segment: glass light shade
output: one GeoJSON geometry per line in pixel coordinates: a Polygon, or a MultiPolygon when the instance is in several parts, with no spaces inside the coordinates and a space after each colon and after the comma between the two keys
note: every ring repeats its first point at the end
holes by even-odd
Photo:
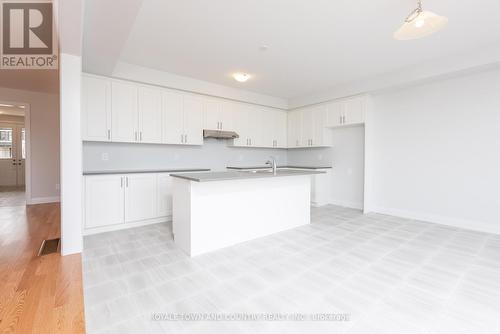
{"type": "Polygon", "coordinates": [[[234,79],[239,82],[246,82],[250,77],[250,75],[246,73],[234,73],[233,76],[234,79]]]}
{"type": "Polygon", "coordinates": [[[440,16],[432,12],[428,11],[422,11],[412,18],[404,23],[394,34],[394,38],[398,40],[408,40],[421,38],[432,34],[440,30],[448,23],[448,19],[444,16],[440,16]]]}

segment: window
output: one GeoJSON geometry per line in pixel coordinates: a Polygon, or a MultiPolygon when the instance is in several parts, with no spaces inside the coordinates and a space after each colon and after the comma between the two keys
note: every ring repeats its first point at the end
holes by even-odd
{"type": "Polygon", "coordinates": [[[12,158],[12,154],[13,144],[12,139],[13,129],[11,128],[0,127],[0,159],[10,159],[12,158]]]}

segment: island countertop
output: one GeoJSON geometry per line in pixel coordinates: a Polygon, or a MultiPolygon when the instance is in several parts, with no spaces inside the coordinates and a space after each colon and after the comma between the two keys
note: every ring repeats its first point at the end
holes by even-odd
{"type": "Polygon", "coordinates": [[[259,171],[236,171],[214,172],[190,173],[178,173],[170,174],[170,176],[197,182],[223,181],[232,180],[254,179],[259,178],[268,178],[279,177],[296,176],[309,175],[324,174],[324,171],[291,169],[278,169],[276,174],[274,174],[270,171],[265,170],[259,171]]]}
{"type": "Polygon", "coordinates": [[[120,170],[103,170],[87,171],[83,171],[84,176],[96,175],[115,174],[122,174],[145,173],[172,173],[195,172],[207,172],[211,170],[207,168],[164,168],[162,169],[138,169],[128,170],[124,169],[120,170]]]}
{"type": "MultiPolygon", "coordinates": [[[[280,169],[304,169],[311,170],[326,169],[330,169],[333,167],[324,165],[323,166],[315,165],[278,165],[277,168],[280,169]]],[[[264,169],[268,169],[271,167],[268,165],[260,165],[256,166],[229,166],[225,167],[228,169],[235,170],[253,170],[264,169]]]]}

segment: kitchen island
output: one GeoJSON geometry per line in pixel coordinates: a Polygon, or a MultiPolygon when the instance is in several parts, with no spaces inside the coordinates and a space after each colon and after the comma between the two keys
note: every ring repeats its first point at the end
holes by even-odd
{"type": "Polygon", "coordinates": [[[325,172],[312,170],[299,170],[287,169],[274,172],[268,170],[189,173],[178,173],[170,174],[173,178],[173,230],[175,243],[191,257],[208,252],[310,223],[310,208],[311,176],[325,172]]]}

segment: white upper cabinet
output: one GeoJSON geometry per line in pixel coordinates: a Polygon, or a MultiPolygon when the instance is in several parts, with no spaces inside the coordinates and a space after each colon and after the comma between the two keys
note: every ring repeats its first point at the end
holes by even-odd
{"type": "Polygon", "coordinates": [[[301,133],[300,142],[302,147],[312,146],[311,142],[314,135],[314,114],[312,109],[305,109],[301,111],[300,118],[301,133]]]}
{"type": "Polygon", "coordinates": [[[301,147],[301,112],[302,111],[298,110],[288,112],[288,116],[287,137],[288,148],[301,147]]]}
{"type": "Polygon", "coordinates": [[[274,123],[275,143],[275,147],[282,148],[286,148],[287,146],[287,112],[285,111],[274,111],[274,123]]]}
{"type": "Polygon", "coordinates": [[[145,87],[139,87],[138,94],[139,122],[139,133],[138,138],[140,142],[151,143],[162,143],[162,95],[160,89],[145,87]]]}
{"type": "Polygon", "coordinates": [[[137,96],[137,86],[134,84],[116,81],[113,81],[111,85],[112,107],[112,140],[119,142],[136,142],[139,140],[138,119],[137,96]]]}
{"type": "Polygon", "coordinates": [[[232,104],[233,128],[240,137],[234,140],[234,146],[248,147],[281,148],[286,148],[287,144],[287,113],[277,109],[251,105],[249,104],[232,104]]]}
{"type": "Polygon", "coordinates": [[[111,141],[111,84],[109,80],[105,79],[88,76],[83,76],[82,81],[82,136],[83,140],[94,141],[111,141]]]}
{"type": "Polygon", "coordinates": [[[286,148],[287,146],[287,116],[286,112],[271,108],[266,108],[262,115],[262,120],[260,126],[263,130],[262,136],[263,142],[261,146],[263,147],[286,148]]]}
{"type": "Polygon", "coordinates": [[[233,121],[233,114],[234,108],[232,103],[213,99],[215,100],[206,100],[203,102],[204,114],[204,129],[217,130],[232,131],[234,130],[233,121]]]}
{"type": "Polygon", "coordinates": [[[184,138],[184,132],[183,125],[184,127],[183,95],[178,93],[167,91],[162,91],[162,106],[163,112],[162,114],[163,138],[162,142],[168,144],[183,144],[184,138]]]}
{"type": "Polygon", "coordinates": [[[222,114],[222,104],[220,101],[212,100],[205,100],[203,104],[204,110],[204,129],[217,130],[221,130],[222,128],[221,122],[222,114]]]}
{"type": "Polygon", "coordinates": [[[345,101],[344,115],[345,115],[344,121],[344,125],[360,124],[364,123],[365,119],[366,97],[355,97],[357,98],[352,98],[345,101]]]}
{"type": "Polygon", "coordinates": [[[316,147],[331,146],[330,139],[330,130],[326,128],[327,111],[325,106],[320,105],[293,111],[288,113],[288,148],[305,147],[316,147]]]}
{"type": "Polygon", "coordinates": [[[234,125],[233,116],[234,108],[234,104],[227,102],[223,102],[222,105],[220,115],[221,129],[225,131],[234,131],[234,125]]]}
{"type": "Polygon", "coordinates": [[[312,112],[313,116],[313,133],[311,139],[311,146],[331,146],[331,135],[330,137],[331,130],[326,128],[327,115],[327,111],[326,106],[322,105],[314,108],[312,112]]]}
{"type": "Polygon", "coordinates": [[[366,102],[367,98],[364,96],[358,96],[347,99],[333,102],[327,105],[328,111],[327,123],[327,127],[334,127],[361,124],[365,123],[365,118],[366,102]]]}
{"type": "Polygon", "coordinates": [[[243,104],[238,104],[233,104],[234,112],[233,118],[234,122],[234,130],[239,136],[239,138],[234,139],[234,146],[250,146],[250,138],[251,134],[250,133],[251,129],[250,124],[250,110],[248,106],[243,104]]]}
{"type": "Polygon", "coordinates": [[[334,102],[327,105],[327,125],[328,127],[332,127],[341,126],[343,121],[344,109],[344,104],[340,102],[334,102]]]}
{"type": "Polygon", "coordinates": [[[203,145],[203,103],[201,99],[194,97],[188,96],[184,96],[184,111],[183,118],[184,140],[184,144],[191,145],[203,145]]]}
{"type": "Polygon", "coordinates": [[[163,127],[163,143],[168,144],[199,145],[203,145],[203,101],[195,97],[165,90],[162,94],[162,99],[163,117],[162,121],[163,127]]]}

